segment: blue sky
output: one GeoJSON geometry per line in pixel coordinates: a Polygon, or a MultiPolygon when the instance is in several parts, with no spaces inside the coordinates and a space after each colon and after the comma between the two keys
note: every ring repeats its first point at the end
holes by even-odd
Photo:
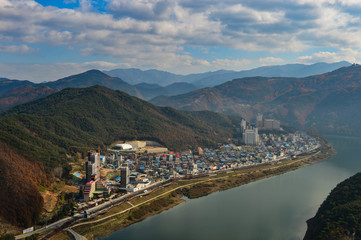
{"type": "Polygon", "coordinates": [[[361,43],[361,5],[357,0],[221,0],[107,0],[103,1],[83,0],[43,0],[39,1],[21,0],[0,0],[0,77],[31,80],[36,82],[53,80],[92,69],[108,70],[118,68],[158,69],[180,74],[197,73],[222,69],[238,71],[266,65],[278,65],[292,63],[306,63],[348,61],[352,63],[360,63],[361,43]]]}

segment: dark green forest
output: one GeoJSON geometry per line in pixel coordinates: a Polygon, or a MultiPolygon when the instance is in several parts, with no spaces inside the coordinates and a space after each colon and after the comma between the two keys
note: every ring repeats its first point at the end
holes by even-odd
{"type": "Polygon", "coordinates": [[[357,174],[338,184],[331,192],[325,201],[323,202],[315,216],[307,221],[308,228],[304,240],[325,239],[331,240],[354,239],[361,239],[361,173],[357,173],[357,174]]]}
{"type": "Polygon", "coordinates": [[[59,163],[59,159],[65,160],[65,154],[70,151],[71,146],[106,146],[117,140],[156,140],[173,150],[183,150],[187,148],[195,148],[199,146],[214,146],[219,142],[223,142],[230,138],[234,131],[232,126],[241,120],[237,117],[232,117],[210,112],[183,112],[167,107],[158,107],[119,91],[115,91],[98,86],[81,89],[67,89],[42,99],[15,107],[5,112],[0,115],[0,140],[15,149],[23,155],[43,162],[46,167],[53,167],[59,163]]]}

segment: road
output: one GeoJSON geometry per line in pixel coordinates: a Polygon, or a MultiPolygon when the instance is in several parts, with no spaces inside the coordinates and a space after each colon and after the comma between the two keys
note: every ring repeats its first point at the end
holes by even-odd
{"type": "Polygon", "coordinates": [[[25,238],[34,234],[39,233],[60,227],[68,221],[73,219],[71,218],[73,217],[67,217],[58,221],[48,225],[42,228],[36,230],[32,232],[25,234],[23,234],[15,236],[15,239],[20,239],[25,238]]]}
{"type": "MultiPolygon", "coordinates": [[[[80,223],[71,226],[71,228],[79,226],[87,225],[88,224],[97,223],[113,217],[124,213],[132,209],[144,204],[152,201],[158,198],[166,195],[181,188],[189,187],[190,186],[205,182],[218,180],[221,179],[227,178],[230,176],[221,176],[223,177],[209,178],[198,182],[186,184],[172,189],[156,196],[145,201],[141,203],[134,205],[129,202],[128,203],[132,206],[122,211],[102,218],[97,220],[80,223]]],[[[266,170],[271,170],[282,167],[297,163],[298,162],[306,160],[303,157],[302,159],[296,160],[289,163],[275,166],[269,168],[266,170]]],[[[264,170],[258,170],[250,172],[236,174],[236,176],[242,176],[251,173],[263,171],[264,170]]]]}
{"type": "Polygon", "coordinates": [[[73,230],[70,228],[66,228],[68,229],[64,229],[69,232],[72,238],[72,239],[77,240],[86,240],[88,239],[83,236],[77,233],[73,230]]]}
{"type": "MultiPolygon", "coordinates": [[[[111,207],[116,204],[141,194],[146,190],[150,190],[158,187],[167,182],[160,182],[147,187],[141,190],[121,196],[99,205],[92,208],[87,209],[88,215],[90,215],[104,209],[111,207]]],[[[78,213],[71,217],[67,217],[49,225],[45,227],[41,228],[29,233],[15,236],[15,239],[20,239],[33,235],[31,234],[39,233],[50,230],[60,227],[68,221],[78,219],[83,217],[83,213],[78,213]]],[[[121,214],[127,211],[152,200],[170,193],[171,192],[177,190],[177,189],[212,180],[224,178],[229,176],[224,176],[226,177],[222,177],[216,178],[203,180],[198,182],[180,186],[148,200],[142,203],[135,205],[123,211],[98,220],[96,221],[88,222],[77,224],[72,227],[90,223],[95,223],[106,219],[116,215],[121,214]]],[[[297,160],[282,166],[286,166],[303,160],[305,159],[301,159],[297,160]]],[[[281,166],[275,166],[268,169],[275,169],[281,166]]],[[[243,175],[248,173],[242,173],[236,175],[243,175]]],[[[252,166],[249,166],[250,168],[258,166],[256,165],[252,166]]],[[[233,171],[237,169],[229,169],[229,171],[233,171]]],[[[263,164],[257,164],[260,165],[265,165],[263,164]]]]}
{"type": "MultiPolygon", "coordinates": [[[[149,190],[153,188],[156,188],[165,183],[166,182],[161,182],[154,184],[143,189],[129,194],[124,195],[94,207],[87,209],[88,215],[92,214],[98,211],[111,207],[116,204],[124,201],[135,196],[139,195],[145,191],[143,190],[149,190]]],[[[37,229],[32,232],[15,236],[15,239],[22,239],[30,236],[37,233],[41,233],[46,231],[55,229],[62,226],[63,225],[67,222],[73,220],[79,219],[84,217],[84,214],[80,213],[76,213],[73,217],[67,217],[58,221],[48,225],[42,228],[37,229]]]]}

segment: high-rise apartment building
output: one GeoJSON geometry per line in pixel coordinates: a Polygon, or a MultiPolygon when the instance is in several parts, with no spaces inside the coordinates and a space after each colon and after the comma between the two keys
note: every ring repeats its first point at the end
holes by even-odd
{"type": "Polygon", "coordinates": [[[247,126],[247,122],[243,119],[241,121],[240,127],[241,125],[241,133],[244,134],[244,130],[245,131],[247,126]]]}
{"type": "Polygon", "coordinates": [[[127,167],[121,167],[120,172],[120,181],[121,179],[120,184],[121,188],[126,188],[129,182],[129,168],[127,167]]]}
{"type": "Polygon", "coordinates": [[[99,153],[95,151],[89,151],[88,154],[88,160],[89,161],[85,162],[86,178],[86,182],[88,182],[92,180],[94,181],[98,181],[100,178],[100,153],[99,153]]]}
{"type": "Polygon", "coordinates": [[[280,128],[280,122],[279,120],[271,119],[265,119],[264,122],[264,129],[273,130],[279,130],[280,128]]]}
{"type": "Polygon", "coordinates": [[[258,114],[256,120],[257,118],[257,124],[256,122],[257,128],[261,129],[262,127],[263,129],[263,115],[262,114],[258,114]]]}
{"type": "Polygon", "coordinates": [[[258,131],[258,128],[249,128],[251,129],[246,129],[243,136],[243,140],[244,144],[249,145],[258,145],[260,142],[258,131]]]}

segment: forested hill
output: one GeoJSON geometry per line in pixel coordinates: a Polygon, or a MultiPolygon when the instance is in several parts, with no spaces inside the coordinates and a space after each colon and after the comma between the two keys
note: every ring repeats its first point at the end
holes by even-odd
{"type": "Polygon", "coordinates": [[[173,96],[161,96],[151,100],[152,103],[161,106],[169,106],[174,107],[180,110],[208,110],[230,114],[237,114],[249,121],[255,120],[257,114],[261,113],[266,117],[280,119],[283,124],[300,128],[307,128],[312,127],[324,133],[361,136],[361,126],[358,121],[361,117],[361,65],[354,64],[348,67],[344,67],[328,73],[303,78],[255,77],[236,79],[217,86],[212,88],[204,88],[189,93],[173,96]]]}
{"type": "Polygon", "coordinates": [[[357,174],[347,179],[336,186],[331,192],[327,198],[322,204],[315,216],[307,221],[308,228],[304,240],[321,240],[325,239],[332,240],[361,239],[361,173],[357,173],[357,174]]]}
{"type": "Polygon", "coordinates": [[[157,107],[147,102],[119,91],[115,91],[101,86],[95,86],[87,88],[66,89],[42,99],[15,107],[1,114],[0,124],[1,140],[17,149],[23,154],[36,156],[41,159],[51,156],[60,157],[54,153],[63,153],[73,145],[95,146],[99,145],[104,146],[121,139],[154,139],[171,149],[178,150],[200,146],[215,146],[217,142],[221,142],[232,136],[234,120],[239,122],[239,118],[207,112],[195,114],[188,112],[183,112],[167,107],[157,107]],[[211,118],[222,118],[227,124],[220,125],[211,118]],[[202,114],[207,114],[208,118],[201,118],[202,114]]]}
{"type": "Polygon", "coordinates": [[[66,168],[69,160],[66,154],[71,150],[71,146],[106,146],[117,140],[124,140],[145,139],[155,140],[174,150],[180,150],[202,146],[215,146],[219,142],[224,142],[232,136],[234,129],[233,124],[239,123],[239,118],[208,112],[183,112],[167,107],[158,107],[130,95],[99,86],[95,86],[87,88],[68,88],[47,97],[25,104],[19,105],[0,114],[0,144],[3,148],[0,171],[7,176],[13,176],[9,186],[0,184],[0,198],[3,205],[0,214],[0,218],[9,219],[14,223],[28,225],[35,219],[41,209],[41,204],[33,209],[28,203],[39,200],[36,184],[46,185],[49,180],[46,176],[51,176],[52,169],[56,167],[66,168]],[[14,169],[21,169],[22,182],[12,179],[20,176],[13,174],[14,169]],[[13,206],[22,206],[28,211],[27,215],[10,207],[13,206]],[[32,172],[27,172],[28,166],[34,166],[32,172]],[[27,198],[19,197],[19,190],[27,198]],[[9,189],[17,194],[9,194],[9,189]],[[8,169],[9,164],[14,167],[8,169]],[[27,187],[23,187],[25,182],[27,187]]]}

